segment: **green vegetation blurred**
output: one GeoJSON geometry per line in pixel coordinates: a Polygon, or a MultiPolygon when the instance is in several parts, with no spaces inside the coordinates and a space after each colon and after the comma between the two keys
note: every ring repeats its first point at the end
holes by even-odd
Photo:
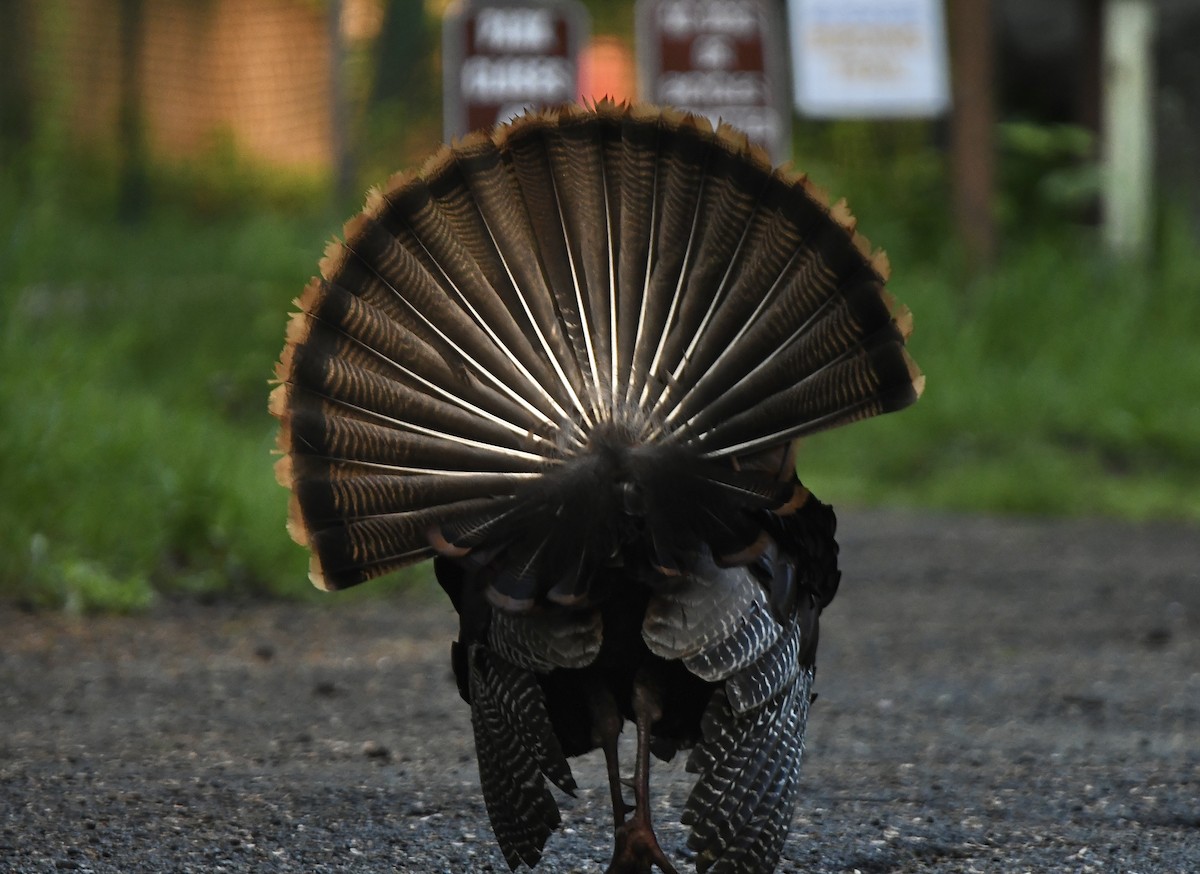
{"type": "MultiPolygon", "coordinates": [[[[137,610],[162,597],[307,596],[306,555],[284,532],[288,496],[272,477],[275,424],[265,410],[269,383],[290,307],[343,218],[357,207],[333,195],[333,173],[279,172],[223,140],[185,162],[144,155],[131,171],[128,153],[77,140],[49,90],[31,104],[8,97],[0,150],[0,600],[75,610],[137,610]]],[[[997,132],[1003,177],[998,210],[1003,237],[999,262],[985,273],[969,269],[948,215],[948,167],[935,124],[894,122],[797,125],[795,164],[854,207],[863,231],[890,254],[893,292],[916,313],[913,353],[929,377],[926,395],[912,410],[809,439],[800,453],[801,476],[820,497],[839,506],[895,506],[937,510],[1200,520],[1200,259],[1195,227],[1164,197],[1154,254],[1143,262],[1120,263],[1106,256],[1088,219],[1096,188],[1090,136],[1079,129],[1010,123],[997,132]]],[[[419,159],[438,139],[438,104],[432,61],[409,70],[413,79],[387,83],[363,57],[351,60],[366,98],[352,123],[360,189],[419,159]]],[[[411,33],[400,29],[392,38],[412,58],[411,33]]],[[[428,18],[421,46],[431,46],[437,29],[428,18]]]]}

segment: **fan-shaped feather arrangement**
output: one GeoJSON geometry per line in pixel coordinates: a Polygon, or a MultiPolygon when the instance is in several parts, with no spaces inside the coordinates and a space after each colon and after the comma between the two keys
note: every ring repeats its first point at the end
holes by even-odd
{"type": "Polygon", "coordinates": [[[832,206],[801,176],[774,168],[739,133],[672,110],[603,104],[531,114],[443,149],[418,172],[393,177],[329,248],[290,325],[270,409],[281,421],[279,480],[293,491],[290,532],[313,551],[312,578],[320,588],[341,589],[430,556],[462,619],[452,658],[462,695],[471,705],[484,799],[508,864],[535,864],[559,814],[545,777],[568,793],[575,787],[566,758],[600,746],[608,757],[617,837],[612,872],[673,870],[650,829],[647,756],[693,747],[688,765],[700,774],[684,814],[699,871],[773,871],[791,818],[815,655],[817,618],[838,582],[832,511],[806,492],[793,472],[795,438],[911,404],[924,381],[905,349],[912,319],[885,291],[886,259],[872,252],[843,204],[832,206]],[[634,808],[622,798],[615,739],[625,718],[638,726],[634,808]]]}

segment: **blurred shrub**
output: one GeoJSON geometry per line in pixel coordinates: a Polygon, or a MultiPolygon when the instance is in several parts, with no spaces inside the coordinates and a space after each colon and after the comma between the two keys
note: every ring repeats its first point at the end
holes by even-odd
{"type": "Polygon", "coordinates": [[[1071,125],[1049,125],[1015,121],[1002,124],[998,127],[999,173],[997,216],[1002,232],[1011,237],[1026,237],[1047,232],[1068,223],[1081,223],[1095,218],[1100,190],[1100,169],[1096,157],[1095,137],[1088,129],[1071,125]]]}
{"type": "Polygon", "coordinates": [[[794,126],[793,145],[794,165],[837,199],[845,197],[871,241],[884,246],[893,257],[931,257],[945,249],[951,229],[946,205],[949,195],[946,155],[937,147],[938,126],[933,122],[919,121],[868,122],[851,120],[828,122],[798,119],[794,126]]]}
{"type": "Polygon", "coordinates": [[[250,158],[238,149],[230,131],[214,131],[209,138],[209,145],[191,157],[167,161],[153,161],[148,169],[148,186],[152,210],[177,209],[201,218],[246,216],[267,211],[284,213],[309,214],[328,203],[330,179],[328,173],[284,168],[250,158]]]}

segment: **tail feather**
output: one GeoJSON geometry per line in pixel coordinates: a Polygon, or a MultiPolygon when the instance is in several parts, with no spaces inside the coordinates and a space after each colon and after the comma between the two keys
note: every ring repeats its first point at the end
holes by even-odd
{"type": "Polygon", "coordinates": [[[874,348],[865,348],[824,367],[799,382],[759,402],[757,406],[728,418],[698,438],[696,444],[706,457],[747,453],[862,419],[903,408],[916,400],[920,392],[920,378],[911,359],[902,345],[896,342],[886,342],[874,348]]]}
{"type": "MultiPolygon", "coordinates": [[[[753,325],[786,332],[797,324],[799,313],[791,312],[785,302],[799,294],[807,294],[819,302],[836,293],[837,274],[825,265],[827,246],[847,246],[845,231],[832,225],[822,205],[805,192],[798,197],[795,187],[777,174],[763,174],[757,210],[747,228],[747,238],[726,296],[713,316],[712,323],[699,339],[692,366],[694,393],[704,384],[713,382],[725,372],[708,373],[716,366],[733,364],[739,373],[765,359],[776,347],[769,343],[751,344],[742,340],[753,325]]],[[[676,418],[688,410],[672,410],[676,418]]],[[[710,399],[720,391],[709,391],[710,399]]]]}
{"type": "Polygon", "coordinates": [[[814,276],[803,282],[792,281],[771,306],[766,307],[761,318],[751,322],[738,340],[736,352],[721,357],[696,383],[689,396],[676,409],[678,419],[698,431],[746,408],[747,400],[770,396],[822,367],[872,342],[871,337],[891,326],[899,339],[891,314],[879,297],[882,287],[874,280],[849,288],[834,297],[826,297],[820,292],[821,278],[814,276]]]}
{"type": "Polygon", "coordinates": [[[464,385],[460,373],[447,362],[443,353],[398,319],[396,312],[388,312],[367,298],[322,280],[313,280],[300,302],[305,311],[294,317],[289,333],[291,356],[304,353],[336,356],[382,374],[419,381],[435,391],[464,385]]]}
{"type": "MultiPolygon", "coordinates": [[[[527,484],[601,456],[611,479],[562,502],[597,500],[640,522],[652,560],[667,573],[683,573],[707,551],[728,562],[753,559],[761,539],[757,512],[785,507],[791,498],[772,504],[779,479],[751,467],[730,476],[740,457],[775,452],[796,437],[908,405],[920,394],[923,379],[904,349],[912,318],[883,291],[884,259],[871,253],[843,205],[832,206],[802,177],[775,169],[741,135],[677,111],[602,102],[593,107],[540,112],[443,149],[418,172],[395,176],[344,229],[344,242],[331,245],[291,324],[271,408],[282,421],[280,447],[291,460],[288,480],[299,492],[290,529],[317,550],[318,578],[365,578],[443,548],[479,550],[510,568],[518,603],[587,601],[593,560],[567,560],[500,521],[527,484]],[[376,530],[363,516],[403,517],[428,510],[429,525],[400,545],[338,542],[376,530]],[[677,453],[666,469],[686,476],[683,486],[654,467],[659,448],[677,453]],[[357,490],[330,482],[383,475],[357,490]],[[680,525],[681,493],[705,505],[684,510],[680,525]],[[319,520],[322,537],[307,536],[319,520]]],[[[610,558],[616,545],[597,542],[587,548],[595,559],[610,558]]],[[[529,520],[550,528],[558,524],[545,512],[529,520]]]]}
{"type": "Polygon", "coordinates": [[[512,477],[501,475],[469,479],[438,476],[428,474],[401,476],[382,474],[339,476],[321,473],[313,476],[300,478],[296,488],[301,505],[307,508],[307,518],[311,528],[319,529],[338,524],[343,521],[353,521],[419,510],[429,506],[452,505],[475,497],[483,483],[490,481],[493,492],[498,495],[515,488],[512,477]]]}
{"type": "Polygon", "coordinates": [[[701,192],[696,208],[694,254],[679,282],[684,291],[677,320],[665,337],[662,362],[665,390],[654,405],[655,412],[665,417],[675,412],[676,399],[685,385],[693,359],[701,346],[708,338],[710,325],[731,292],[731,284],[739,271],[747,268],[743,254],[748,247],[749,231],[758,212],[760,194],[768,179],[762,167],[750,160],[744,151],[734,151],[718,139],[712,150],[707,169],[710,182],[701,192]]]}
{"type": "Polygon", "coordinates": [[[645,314],[649,281],[656,254],[654,229],[661,213],[659,192],[663,185],[657,155],[662,145],[666,124],[661,115],[634,107],[621,121],[622,140],[619,203],[617,330],[616,334],[618,383],[625,387],[621,399],[625,408],[632,408],[631,396],[635,390],[640,391],[641,382],[634,365],[635,351],[645,332],[645,314]]]}
{"type": "Polygon", "coordinates": [[[590,355],[595,367],[593,375],[599,418],[607,421],[615,417],[612,327],[615,323],[616,219],[605,162],[605,141],[616,133],[611,119],[600,123],[591,123],[591,115],[579,110],[565,113],[557,128],[558,136],[548,138],[548,153],[557,191],[571,266],[581,291],[580,309],[586,325],[590,355]]]}
{"type": "MultiPolygon", "coordinates": [[[[380,205],[380,223],[405,249],[414,249],[422,258],[423,266],[453,302],[487,335],[489,345],[498,350],[522,375],[529,398],[547,395],[546,386],[554,386],[550,368],[542,352],[531,343],[522,312],[497,287],[503,288],[502,277],[496,275],[491,259],[495,254],[484,223],[459,173],[449,166],[435,174],[433,187],[420,179],[410,181],[398,191],[382,195],[385,206],[380,205]],[[484,267],[492,268],[490,277],[484,267]]],[[[559,398],[546,398],[558,416],[565,413],[559,398]]]]}
{"type": "Polygon", "coordinates": [[[562,399],[563,406],[572,414],[582,411],[582,375],[559,322],[554,299],[541,265],[530,217],[525,207],[515,175],[492,138],[479,135],[468,139],[445,160],[429,167],[435,173],[444,165],[448,177],[445,183],[450,188],[454,176],[460,175],[467,194],[478,210],[487,236],[494,248],[494,254],[484,245],[485,258],[482,263],[492,285],[515,312],[523,316],[534,345],[547,358],[555,378],[545,387],[562,399]]]}
{"type": "Polygon", "coordinates": [[[477,314],[454,300],[414,253],[399,243],[380,222],[364,212],[347,224],[347,247],[356,259],[366,262],[382,281],[437,338],[444,355],[465,365],[467,372],[505,394],[547,426],[553,425],[562,412],[544,390],[477,314]]]}
{"type": "Polygon", "coordinates": [[[573,262],[572,249],[563,215],[563,181],[556,179],[548,141],[554,136],[549,117],[541,115],[523,116],[509,128],[502,145],[508,155],[533,232],[533,238],[559,326],[567,341],[571,359],[582,380],[575,388],[584,405],[579,412],[588,428],[598,421],[596,396],[599,382],[599,371],[589,326],[582,267],[573,262]]]}
{"type": "Polygon", "coordinates": [[[291,416],[287,433],[288,447],[295,455],[324,459],[331,465],[361,463],[365,469],[390,470],[394,472],[451,476],[455,473],[538,472],[544,462],[537,454],[522,450],[507,450],[500,446],[427,429],[398,429],[390,418],[360,407],[299,391],[291,396],[291,416]]]}
{"type": "MultiPolygon", "coordinates": [[[[336,524],[321,528],[304,527],[304,537],[319,560],[315,560],[310,568],[310,578],[317,587],[326,590],[340,590],[406,566],[428,555],[426,533],[433,522],[446,516],[448,510],[440,505],[412,512],[391,514],[336,524]]],[[[464,512],[470,503],[454,505],[454,512],[464,512]]]]}
{"type": "Polygon", "coordinates": [[[526,448],[535,443],[529,432],[502,419],[481,416],[475,410],[453,403],[406,380],[389,378],[359,366],[344,357],[316,354],[306,349],[297,359],[294,373],[303,380],[304,389],[292,397],[292,413],[298,416],[310,412],[323,414],[331,407],[340,408],[340,414],[396,429],[444,443],[475,447],[482,452],[539,461],[544,457],[526,448]]]}
{"type": "Polygon", "coordinates": [[[684,117],[678,127],[664,131],[658,158],[659,197],[656,206],[656,224],[651,231],[654,235],[652,258],[643,306],[627,398],[643,410],[652,409],[666,379],[667,371],[663,359],[664,349],[678,319],[686,291],[686,272],[698,254],[697,231],[700,219],[699,205],[710,181],[705,171],[713,144],[713,133],[703,131],[695,118],[684,117]]]}

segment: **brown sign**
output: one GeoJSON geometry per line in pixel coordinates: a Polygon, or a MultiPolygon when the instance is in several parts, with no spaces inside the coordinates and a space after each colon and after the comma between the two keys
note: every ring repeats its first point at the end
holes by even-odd
{"type": "Polygon", "coordinates": [[[578,93],[578,55],[587,35],[588,21],[585,9],[573,0],[468,0],[451,10],[443,21],[444,126],[447,139],[508,120],[530,107],[554,105],[575,99],[578,93]]]}
{"type": "Polygon", "coordinates": [[[745,131],[751,140],[767,149],[776,163],[790,158],[791,110],[788,88],[785,32],[774,0],[637,0],[637,46],[642,98],[654,103],[671,105],[728,123],[745,131]]]}

